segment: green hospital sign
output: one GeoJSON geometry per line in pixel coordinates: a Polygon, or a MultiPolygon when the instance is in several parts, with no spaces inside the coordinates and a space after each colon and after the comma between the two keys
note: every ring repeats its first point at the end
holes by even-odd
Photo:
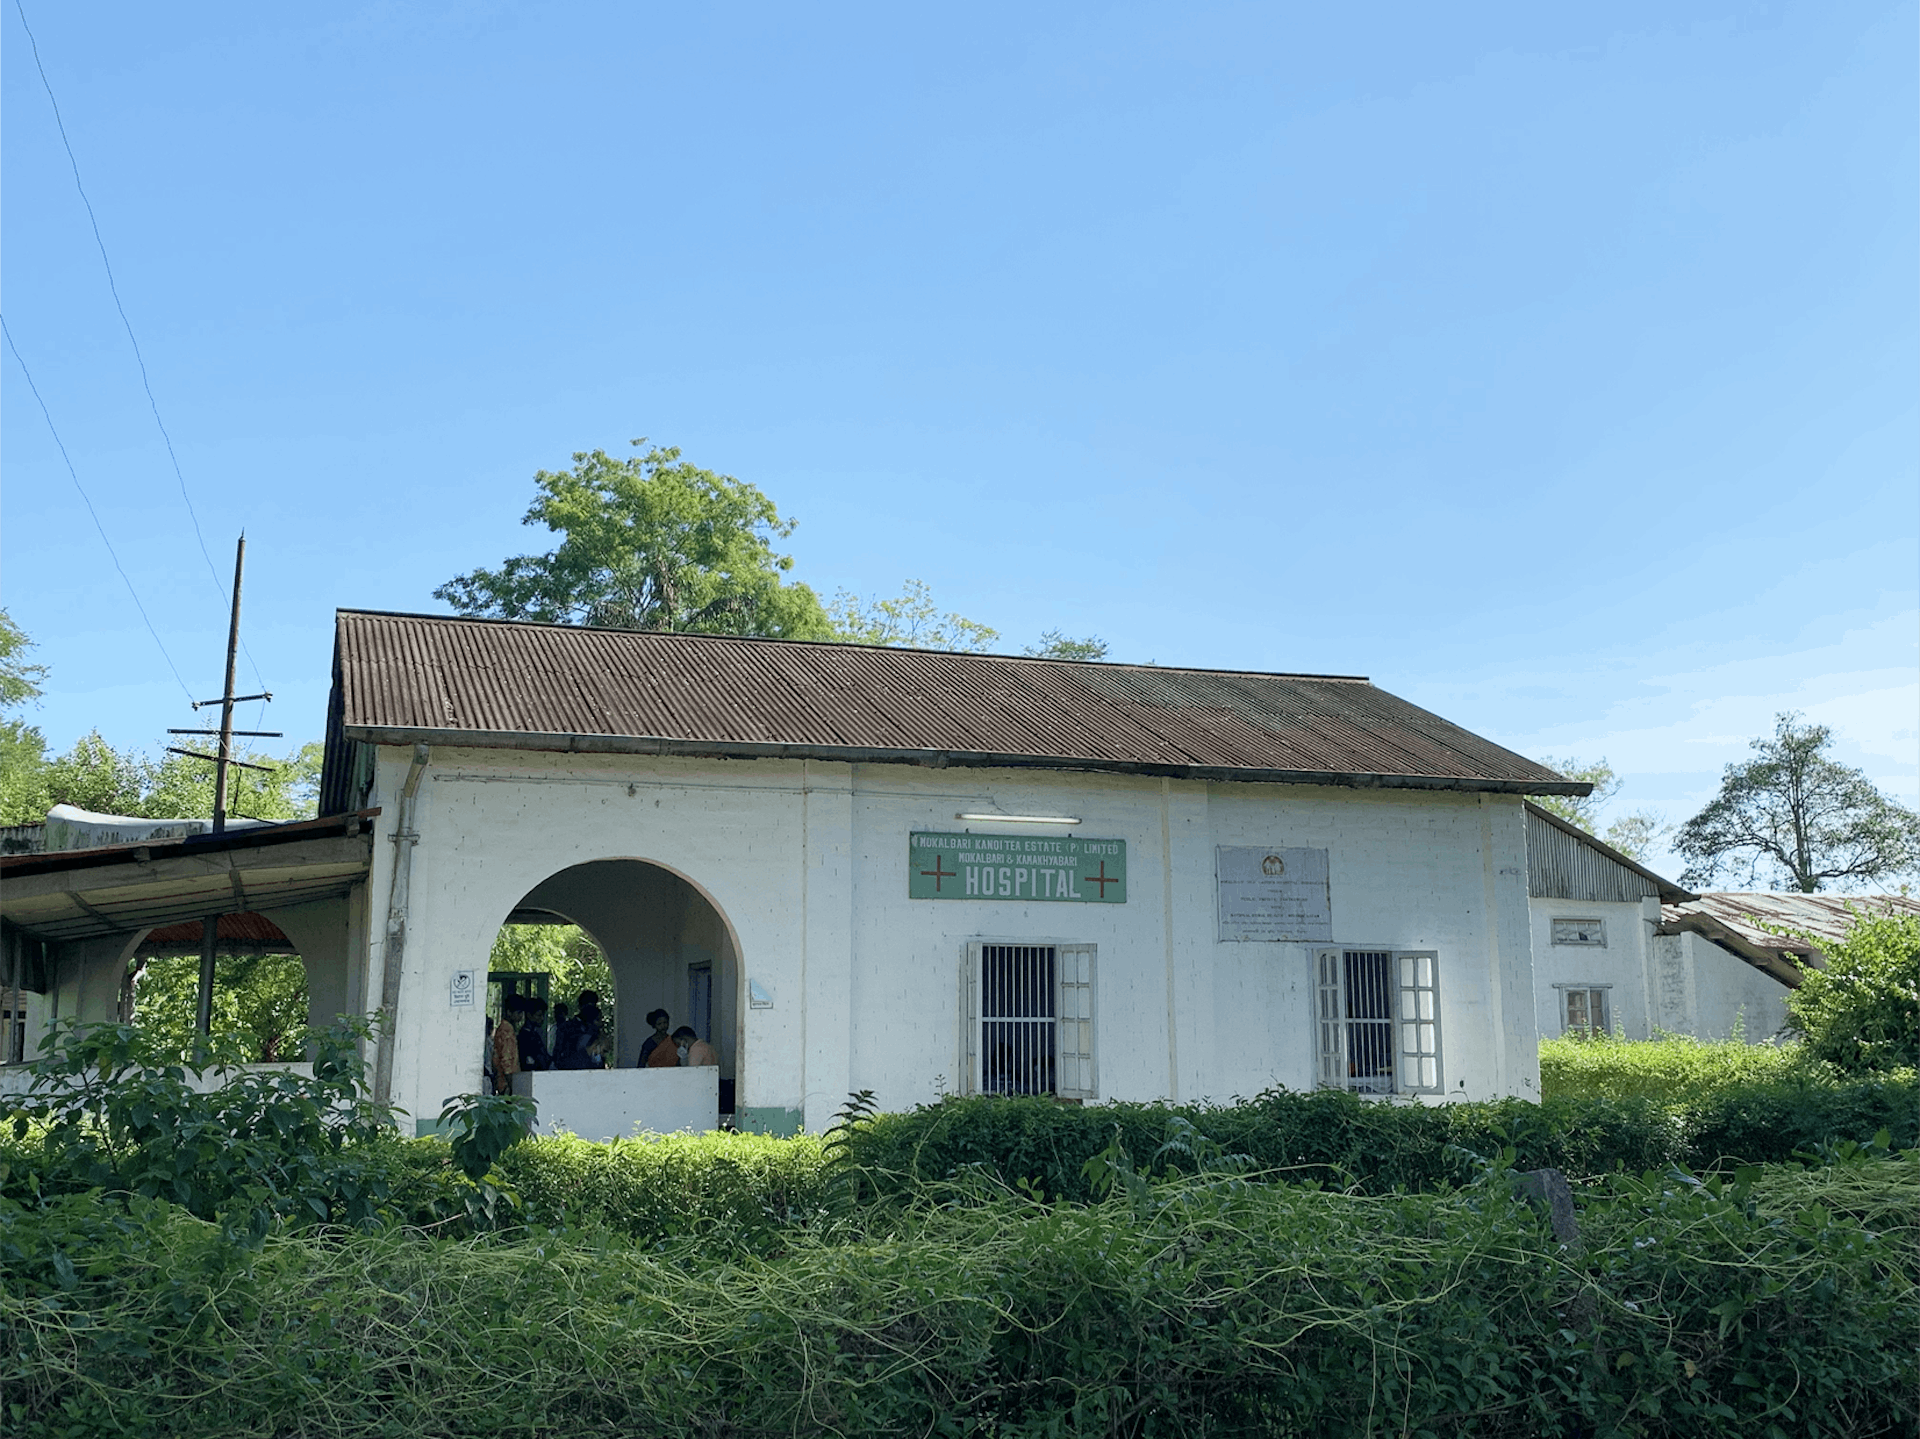
{"type": "Polygon", "coordinates": [[[1124,840],[914,832],[909,840],[909,897],[917,899],[986,899],[1120,904],[1126,901],[1126,844],[1124,840]]]}

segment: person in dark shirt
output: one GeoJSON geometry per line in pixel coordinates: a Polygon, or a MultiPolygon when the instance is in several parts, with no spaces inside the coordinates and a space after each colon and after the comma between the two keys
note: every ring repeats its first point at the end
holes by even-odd
{"type": "Polygon", "coordinates": [[[636,1062],[637,1067],[646,1068],[655,1050],[663,1043],[671,1045],[670,1016],[665,1009],[656,1009],[646,1016],[647,1021],[652,1027],[652,1032],[642,1045],[636,1062]]]}
{"type": "Polygon", "coordinates": [[[570,1017],[567,1004],[561,1003],[554,1006],[556,1022],[552,1054],[552,1067],[557,1070],[578,1070],[592,1067],[587,1051],[588,1036],[586,1024],[578,1017],[570,1017]]]}
{"type": "Polygon", "coordinates": [[[591,990],[582,990],[577,999],[578,1015],[586,1030],[585,1050],[587,1061],[585,1067],[591,1069],[609,1068],[605,1055],[612,1038],[607,1032],[597,993],[591,990]]]}
{"type": "Polygon", "coordinates": [[[529,998],[525,1003],[524,1018],[517,1035],[520,1067],[523,1071],[544,1071],[552,1068],[552,1059],[545,1037],[545,1005],[541,1000],[529,998]]]}

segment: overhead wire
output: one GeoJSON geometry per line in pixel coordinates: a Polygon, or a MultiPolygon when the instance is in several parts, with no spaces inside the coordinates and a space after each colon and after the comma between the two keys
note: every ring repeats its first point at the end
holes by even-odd
{"type": "MultiPolygon", "coordinates": [[[[112,298],[129,339],[152,415],[162,438],[201,553],[218,598],[224,607],[229,597],[208,550],[175,448],[160,412],[138,339],[117,289],[117,284],[98,221],[83,183],[76,156],[67,133],[56,96],[45,69],[22,0],[15,0],[15,7],[28,39],[37,69],[48,98],[81,202],[86,210],[112,298]]],[[[259,666],[242,638],[241,648],[263,691],[267,686],[259,666]]],[[[256,711],[264,716],[264,700],[256,711]]]]}
{"type": "Polygon", "coordinates": [[[18,364],[40,409],[73,483],[84,503],[99,535],[135,606],[178,684],[191,705],[194,696],[173,661],[138,594],[137,590],[122,564],[90,498],[80,481],[73,463],[44,400],[4,321],[0,315],[0,334],[4,335],[7,348],[18,364]]]}

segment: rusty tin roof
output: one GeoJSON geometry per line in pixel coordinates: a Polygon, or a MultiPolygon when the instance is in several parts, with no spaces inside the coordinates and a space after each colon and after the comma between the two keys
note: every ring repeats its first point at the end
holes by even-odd
{"type": "Polygon", "coordinates": [[[1920,899],[1898,894],[1847,894],[1783,892],[1708,892],[1682,903],[1664,903],[1658,933],[1673,934],[1690,929],[1736,952],[1791,984],[1799,984],[1795,961],[1824,969],[1824,959],[1818,941],[1839,941],[1863,915],[1920,914],[1920,899]]]}
{"type": "Polygon", "coordinates": [[[1584,795],[1590,789],[1354,677],[1201,670],[695,634],[611,630],[342,609],[338,614],[330,738],[385,744],[420,742],[546,750],[1082,769],[1194,778],[1584,795]]]}

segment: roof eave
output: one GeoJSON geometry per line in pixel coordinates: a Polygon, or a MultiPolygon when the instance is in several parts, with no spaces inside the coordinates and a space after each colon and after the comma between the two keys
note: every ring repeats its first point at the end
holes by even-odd
{"type": "Polygon", "coordinates": [[[1033,768],[1228,782],[1461,791],[1504,794],[1585,796],[1592,786],[1583,782],[1518,780],[1476,777],[1244,768],[1077,757],[948,750],[898,749],[817,744],[699,740],[654,736],[587,735],[556,732],[502,731],[348,724],[343,728],[347,738],[376,745],[435,745],[567,753],[650,755],[730,759],[804,759],[856,763],[893,763],[924,767],[1033,768]]]}

